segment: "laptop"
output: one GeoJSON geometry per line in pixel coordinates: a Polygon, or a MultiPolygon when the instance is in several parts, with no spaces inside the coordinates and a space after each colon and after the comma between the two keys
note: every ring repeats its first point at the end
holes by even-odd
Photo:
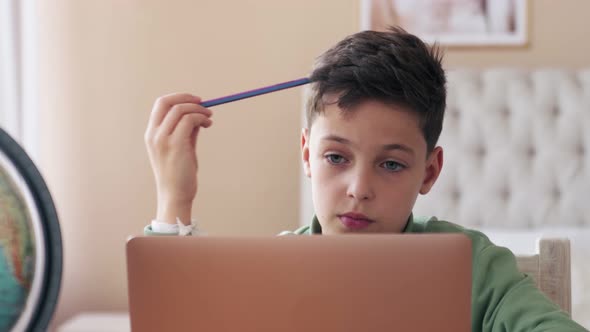
{"type": "Polygon", "coordinates": [[[200,331],[281,332],[436,331],[470,331],[471,305],[471,240],[463,234],[367,234],[331,236],[288,236],[248,237],[207,236],[197,237],[133,237],[126,244],[130,317],[132,331],[200,331]]]}

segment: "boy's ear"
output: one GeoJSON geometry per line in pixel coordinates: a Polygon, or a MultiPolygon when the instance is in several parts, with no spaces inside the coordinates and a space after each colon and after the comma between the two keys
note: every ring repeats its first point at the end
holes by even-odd
{"type": "Polygon", "coordinates": [[[422,185],[420,189],[419,193],[423,195],[427,194],[431,189],[441,172],[443,164],[443,151],[441,147],[435,147],[433,151],[430,154],[426,163],[426,169],[425,174],[422,185]]]}
{"type": "Polygon", "coordinates": [[[307,177],[311,177],[310,165],[309,160],[309,132],[308,128],[303,128],[301,134],[301,151],[303,164],[303,168],[304,172],[307,177]]]}

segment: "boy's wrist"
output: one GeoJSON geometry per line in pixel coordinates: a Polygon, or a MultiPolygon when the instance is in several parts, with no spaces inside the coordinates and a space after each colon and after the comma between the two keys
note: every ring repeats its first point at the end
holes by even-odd
{"type": "Polygon", "coordinates": [[[188,225],[191,223],[192,203],[164,203],[158,205],[156,220],[170,224],[177,224],[177,220],[180,220],[183,224],[188,225]]]}

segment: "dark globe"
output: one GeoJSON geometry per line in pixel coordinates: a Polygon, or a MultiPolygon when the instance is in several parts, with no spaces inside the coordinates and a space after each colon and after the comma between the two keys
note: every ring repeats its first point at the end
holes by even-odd
{"type": "Polygon", "coordinates": [[[0,331],[45,331],[54,311],[59,292],[62,269],[62,243],[56,210],[46,185],[40,173],[23,149],[4,131],[0,129],[0,331]]]}

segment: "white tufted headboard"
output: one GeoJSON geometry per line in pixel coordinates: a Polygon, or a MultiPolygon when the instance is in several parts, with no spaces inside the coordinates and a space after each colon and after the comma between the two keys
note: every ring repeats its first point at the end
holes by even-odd
{"type": "Polygon", "coordinates": [[[443,129],[439,143],[444,148],[444,165],[440,178],[428,195],[419,197],[414,210],[416,214],[433,215],[470,227],[535,228],[549,225],[590,227],[590,70],[571,71],[553,70],[528,71],[511,69],[495,69],[484,71],[455,70],[448,73],[448,102],[443,129]]]}

